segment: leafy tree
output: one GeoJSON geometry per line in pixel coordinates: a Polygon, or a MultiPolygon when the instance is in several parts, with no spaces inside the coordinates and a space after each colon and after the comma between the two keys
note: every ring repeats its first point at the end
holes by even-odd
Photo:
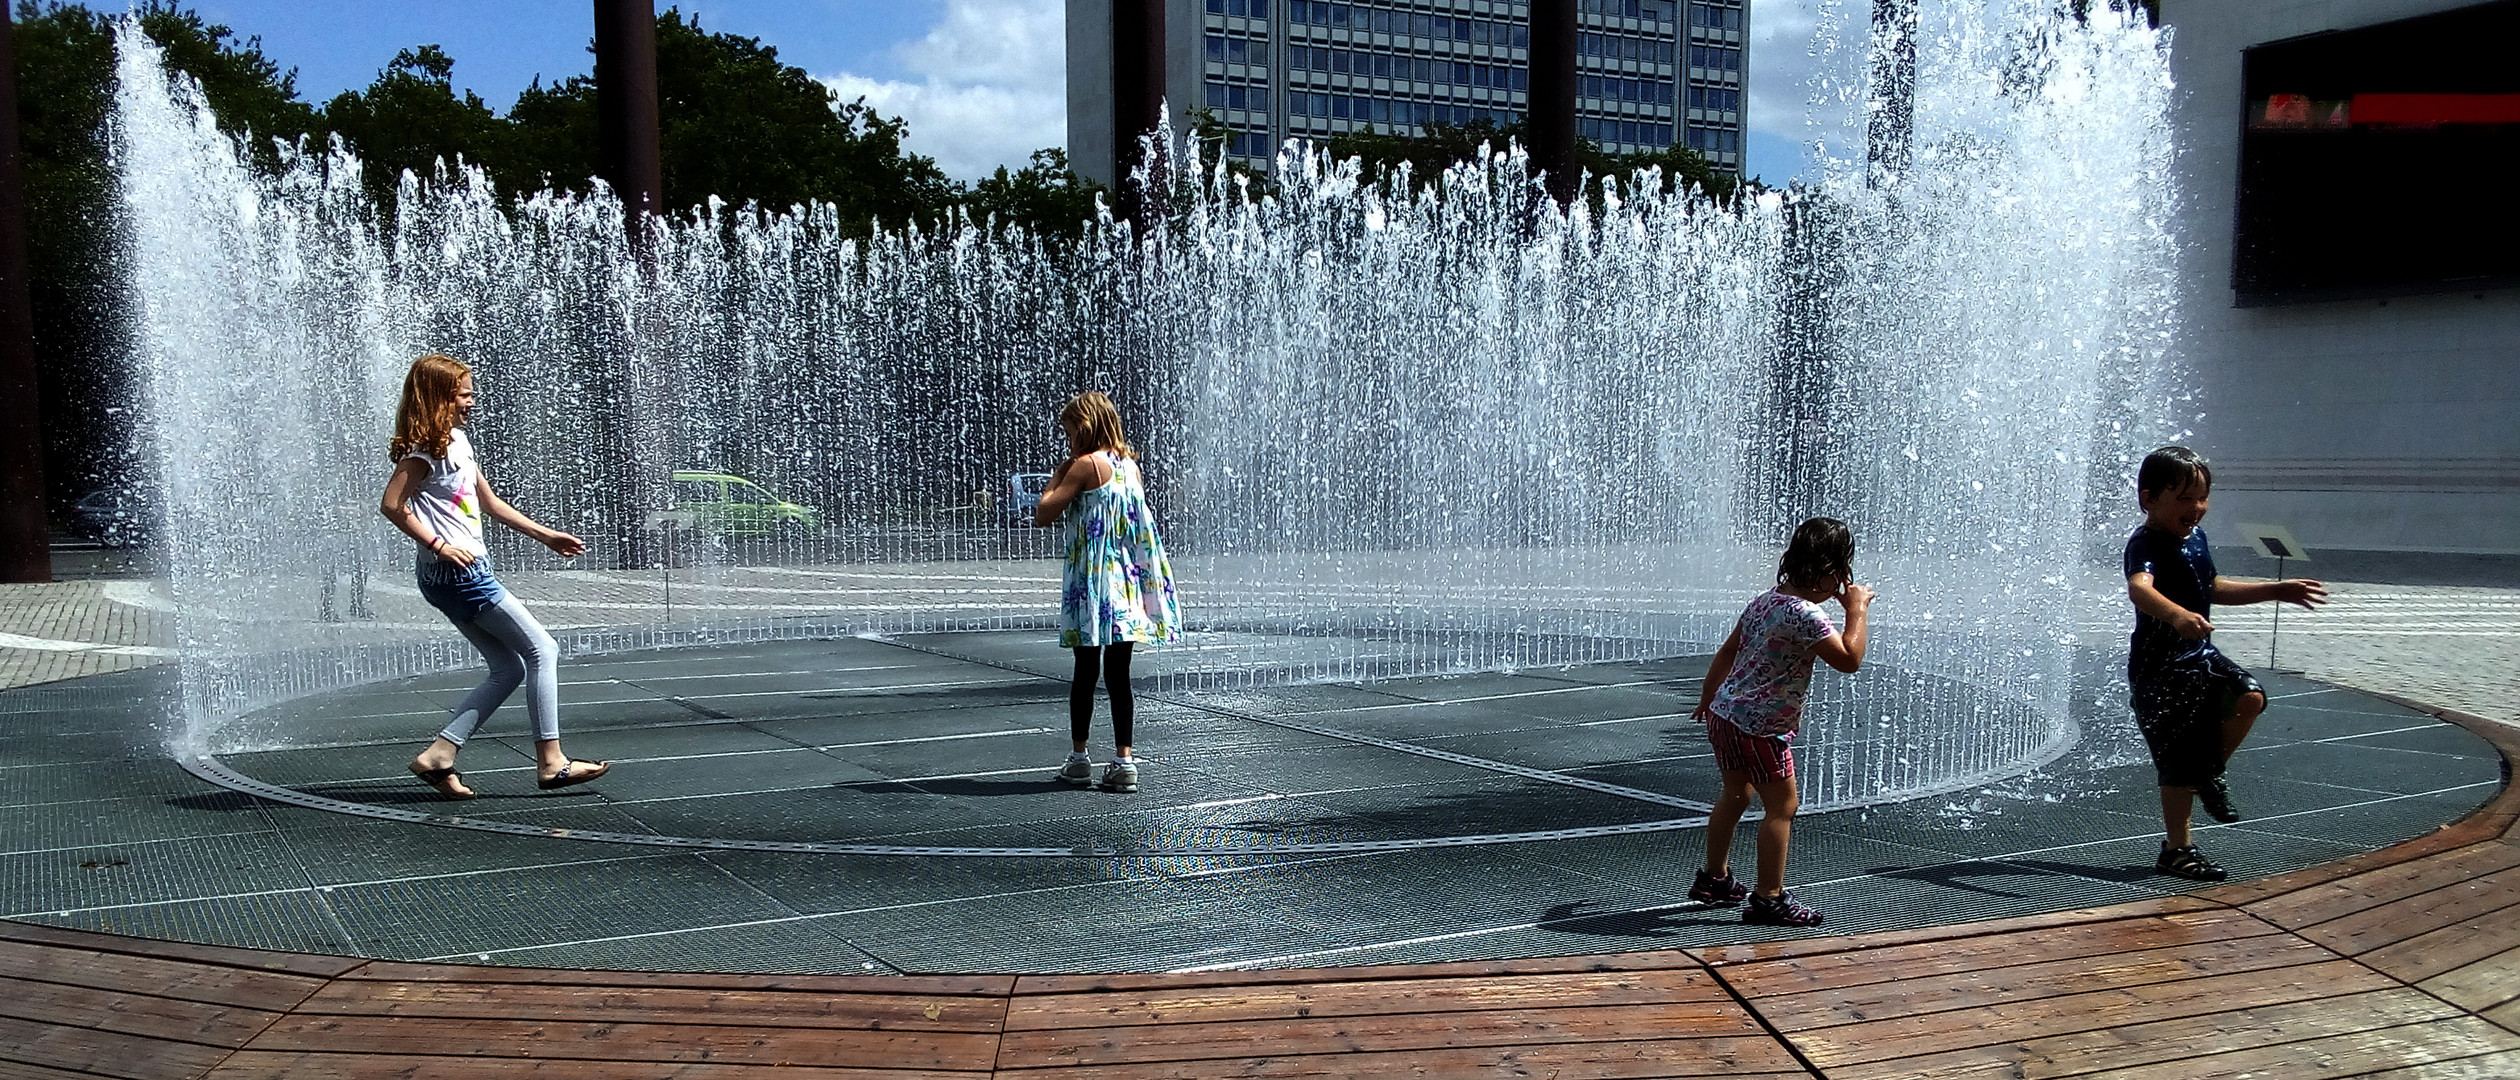
{"type": "Polygon", "coordinates": [[[963,200],[964,209],[974,222],[997,221],[1000,226],[1020,226],[1036,237],[1074,242],[1097,216],[1095,197],[1105,189],[1072,171],[1064,149],[1048,148],[1035,151],[1028,166],[1013,173],[1001,165],[993,176],[980,180],[963,200]]]}
{"type": "Polygon", "coordinates": [[[439,161],[506,165],[512,125],[495,115],[479,96],[467,90],[459,99],[451,87],[453,60],[435,44],[400,51],[366,90],[341,93],[327,105],[324,115],[331,127],[359,152],[365,171],[364,182],[381,207],[389,207],[404,170],[428,177],[439,161]]]}

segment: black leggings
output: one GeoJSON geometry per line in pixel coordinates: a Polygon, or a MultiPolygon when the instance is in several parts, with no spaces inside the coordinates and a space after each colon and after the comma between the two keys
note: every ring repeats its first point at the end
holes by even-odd
{"type": "Polygon", "coordinates": [[[1071,738],[1082,743],[1089,738],[1095,687],[1098,672],[1107,689],[1110,698],[1115,742],[1119,746],[1133,746],[1134,699],[1129,683],[1129,669],[1133,644],[1125,642],[1103,647],[1075,647],[1076,664],[1070,699],[1071,738]]]}

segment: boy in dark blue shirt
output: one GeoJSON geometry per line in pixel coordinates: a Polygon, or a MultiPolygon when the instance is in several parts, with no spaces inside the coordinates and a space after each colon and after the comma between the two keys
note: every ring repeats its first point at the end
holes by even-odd
{"type": "Polygon", "coordinates": [[[2198,526],[2207,511],[2212,479],[2209,463],[2187,447],[2169,446],[2150,453],[2138,471],[2138,495],[2147,520],[2129,539],[2124,558],[2129,597],[2138,612],[2128,663],[2131,704],[2157,769],[2166,836],[2156,864],[2158,871],[2196,880],[2223,881],[2226,871],[2199,853],[2190,836],[2191,801],[2200,801],[2218,822],[2240,821],[2223,778],[2226,765],[2266,705],[2265,695],[2252,676],[2211,644],[2210,605],[2283,601],[2309,608],[2326,601],[2323,583],[2306,579],[2253,583],[2223,581],[2216,572],[2205,533],[2198,526]]]}

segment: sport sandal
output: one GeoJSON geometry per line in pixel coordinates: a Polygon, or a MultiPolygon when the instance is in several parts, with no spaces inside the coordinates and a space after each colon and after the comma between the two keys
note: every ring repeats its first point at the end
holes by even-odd
{"type": "Polygon", "coordinates": [[[1712,905],[1727,906],[1740,903],[1750,895],[1750,889],[1735,879],[1728,868],[1721,876],[1711,875],[1703,870],[1697,871],[1694,882],[1686,895],[1693,901],[1712,905]]]}
{"type": "Polygon", "coordinates": [[[2193,789],[2200,803],[2210,816],[2220,823],[2229,824],[2243,820],[2243,814],[2232,802],[2225,778],[2216,777],[2193,789]]]}
{"type": "Polygon", "coordinates": [[[1743,911],[1741,920],[1743,924],[1791,927],[1807,927],[1819,925],[1823,919],[1821,914],[1795,901],[1788,890],[1773,898],[1753,893],[1743,911]]]}
{"type": "Polygon", "coordinates": [[[2197,881],[2222,881],[2227,879],[2226,870],[2203,856],[2195,845],[2178,847],[2163,846],[2157,858],[2156,867],[2158,872],[2197,881]]]}

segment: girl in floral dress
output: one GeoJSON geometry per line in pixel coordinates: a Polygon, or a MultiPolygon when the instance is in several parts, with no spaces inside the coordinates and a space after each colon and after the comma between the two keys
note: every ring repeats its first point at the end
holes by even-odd
{"type": "Polygon", "coordinates": [[[1088,391],[1069,399],[1058,417],[1072,456],[1056,470],[1034,513],[1037,525],[1058,524],[1065,569],[1060,614],[1061,644],[1075,651],[1075,667],[1070,699],[1072,752],[1056,776],[1078,786],[1094,782],[1087,745],[1098,674],[1110,697],[1116,751],[1099,784],[1103,790],[1126,793],[1139,791],[1139,764],[1133,753],[1134,702],[1127,673],[1134,644],[1171,642],[1180,630],[1171,570],[1148,503],[1134,454],[1125,439],[1117,410],[1103,393],[1088,391]]]}

